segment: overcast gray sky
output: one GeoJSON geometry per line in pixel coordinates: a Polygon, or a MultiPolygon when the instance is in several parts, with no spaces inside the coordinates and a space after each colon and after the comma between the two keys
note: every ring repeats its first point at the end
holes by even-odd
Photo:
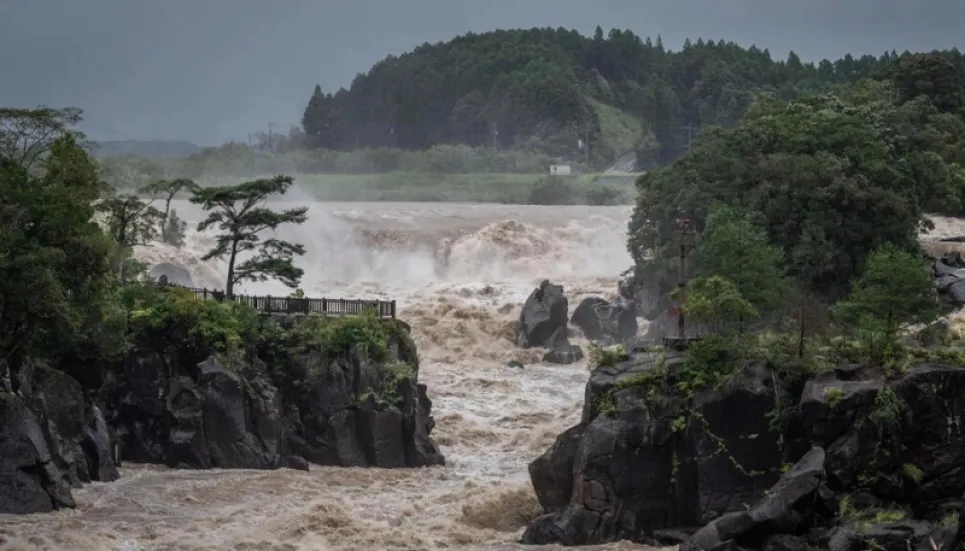
{"type": "Polygon", "coordinates": [[[248,132],[267,128],[269,121],[283,128],[298,122],[315,83],[332,92],[389,53],[401,53],[424,42],[444,40],[465,32],[517,27],[566,26],[590,34],[595,26],[629,28],[643,36],[662,35],[667,46],[678,50],[685,37],[721,38],[770,48],[773,55],[783,57],[792,49],[806,59],[837,58],[847,52],[855,54],[956,47],[965,49],[965,0],[628,0],[0,0],[0,104],[22,106],[77,106],[85,109],[85,128],[94,139],[189,139],[206,145],[246,137],[248,132]]]}

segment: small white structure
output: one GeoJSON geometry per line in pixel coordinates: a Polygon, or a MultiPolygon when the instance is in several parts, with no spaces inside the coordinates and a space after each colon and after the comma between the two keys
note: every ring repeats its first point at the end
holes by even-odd
{"type": "Polygon", "coordinates": [[[567,176],[571,174],[571,165],[550,165],[550,175],[567,176]]]}

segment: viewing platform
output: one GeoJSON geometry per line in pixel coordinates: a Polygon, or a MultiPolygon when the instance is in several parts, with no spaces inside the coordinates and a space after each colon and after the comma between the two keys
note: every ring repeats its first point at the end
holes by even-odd
{"type": "MultiPolygon", "coordinates": [[[[373,300],[318,298],[310,298],[236,295],[229,300],[247,305],[264,315],[280,315],[297,314],[319,316],[337,316],[360,315],[369,311],[376,312],[379,318],[386,319],[396,319],[396,300],[389,301],[373,300]]],[[[183,287],[202,299],[223,302],[227,300],[224,291],[201,288],[183,287]]]]}

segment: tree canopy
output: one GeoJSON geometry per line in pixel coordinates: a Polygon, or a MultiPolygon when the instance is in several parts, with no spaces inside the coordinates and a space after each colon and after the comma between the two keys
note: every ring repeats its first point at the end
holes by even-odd
{"type": "Polygon", "coordinates": [[[736,127],[705,132],[696,142],[691,152],[669,167],[647,173],[638,180],[639,195],[630,226],[629,246],[640,275],[665,280],[667,290],[672,277],[675,217],[692,216],[700,227],[716,203],[757,211],[770,242],[787,252],[788,273],[825,296],[839,298],[847,292],[849,282],[859,274],[870,251],[889,243],[908,250],[915,249],[926,211],[962,213],[965,194],[962,137],[965,133],[965,116],[960,109],[947,112],[957,103],[948,97],[963,90],[947,84],[945,55],[936,53],[905,58],[896,69],[875,78],[786,102],[772,95],[761,95],[736,127]],[[901,89],[905,72],[916,72],[916,86],[928,92],[912,97],[901,89]],[[942,85],[927,85],[928,78],[942,85]]]}
{"type": "MultiPolygon", "coordinates": [[[[22,120],[35,122],[37,127],[17,126],[13,136],[33,136],[28,155],[21,149],[0,151],[0,311],[0,371],[10,374],[13,388],[19,386],[22,369],[27,359],[102,358],[119,353],[123,347],[124,316],[116,306],[109,256],[112,249],[111,240],[94,220],[95,207],[105,190],[97,178],[95,166],[72,132],[60,125],[58,112],[39,110],[24,114],[22,120]]],[[[11,143],[11,135],[3,130],[0,142],[11,143]]]]}
{"type": "MultiPolygon", "coordinates": [[[[762,91],[785,101],[874,75],[888,74],[897,64],[903,93],[913,98],[931,86],[954,98],[955,76],[965,63],[957,50],[930,59],[928,68],[914,62],[912,54],[885,53],[879,57],[847,55],[838,60],[804,64],[792,51],[786,60],[773,59],[769,51],[719,40],[688,40],[680,51],[667,50],[660,39],[644,39],[626,29],[598,30],[591,38],[569,29],[538,28],[465,34],[447,42],[425,44],[400,56],[389,56],[355,78],[349,87],[328,94],[317,86],[309,99],[302,122],[311,147],[342,150],[376,147],[424,149],[437,144],[537,148],[573,158],[581,157],[577,139],[588,140],[593,159],[598,163],[638,148],[639,169],[666,164],[687,152],[702,128],[735,125],[762,91]],[[918,78],[923,70],[929,78],[918,78]]],[[[955,109],[953,99],[941,99],[941,111],[955,109]]]]}
{"type": "Polygon", "coordinates": [[[191,201],[210,213],[198,226],[198,232],[216,226],[221,232],[217,237],[215,245],[202,259],[226,258],[228,263],[225,292],[228,297],[232,297],[235,285],[244,281],[264,281],[273,277],[293,288],[297,286],[304,271],[293,264],[294,257],[305,253],[302,245],[275,238],[261,240],[259,234],[267,230],[276,230],[280,225],[291,223],[300,224],[306,220],[307,207],[299,207],[277,212],[264,205],[271,195],[283,195],[293,183],[292,177],[279,176],[269,179],[262,179],[245,182],[232,186],[223,186],[194,189],[191,201]],[[254,254],[237,265],[239,255],[254,254]]]}

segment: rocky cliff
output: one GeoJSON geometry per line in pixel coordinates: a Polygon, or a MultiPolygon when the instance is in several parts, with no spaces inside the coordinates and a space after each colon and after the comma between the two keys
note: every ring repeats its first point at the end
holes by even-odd
{"type": "Polygon", "coordinates": [[[425,385],[418,383],[418,356],[405,324],[395,321],[383,321],[386,349],[377,359],[361,344],[337,351],[289,345],[282,354],[265,346],[257,353],[228,358],[212,351],[167,344],[160,347],[157,340],[137,342],[123,361],[111,369],[105,380],[85,388],[62,370],[42,365],[33,366],[19,393],[0,392],[0,513],[34,513],[74,506],[70,490],[88,481],[111,481],[118,477],[117,464],[124,461],[164,464],[176,468],[308,468],[308,462],[323,465],[391,468],[442,465],[445,460],[429,437],[434,424],[425,385]]]}
{"type": "Polygon", "coordinates": [[[958,541],[958,522],[965,485],[965,435],[960,422],[965,370],[949,358],[915,362],[887,371],[842,364],[838,368],[789,380],[782,366],[765,361],[754,362],[709,385],[696,384],[685,357],[676,352],[638,352],[594,369],[587,386],[582,422],[561,434],[551,448],[529,465],[532,482],[545,513],[526,529],[524,543],[582,545],[627,539],[658,544],[680,544],[687,549],[787,549],[828,548],[840,551],[862,549],[951,549],[958,541]]]}

